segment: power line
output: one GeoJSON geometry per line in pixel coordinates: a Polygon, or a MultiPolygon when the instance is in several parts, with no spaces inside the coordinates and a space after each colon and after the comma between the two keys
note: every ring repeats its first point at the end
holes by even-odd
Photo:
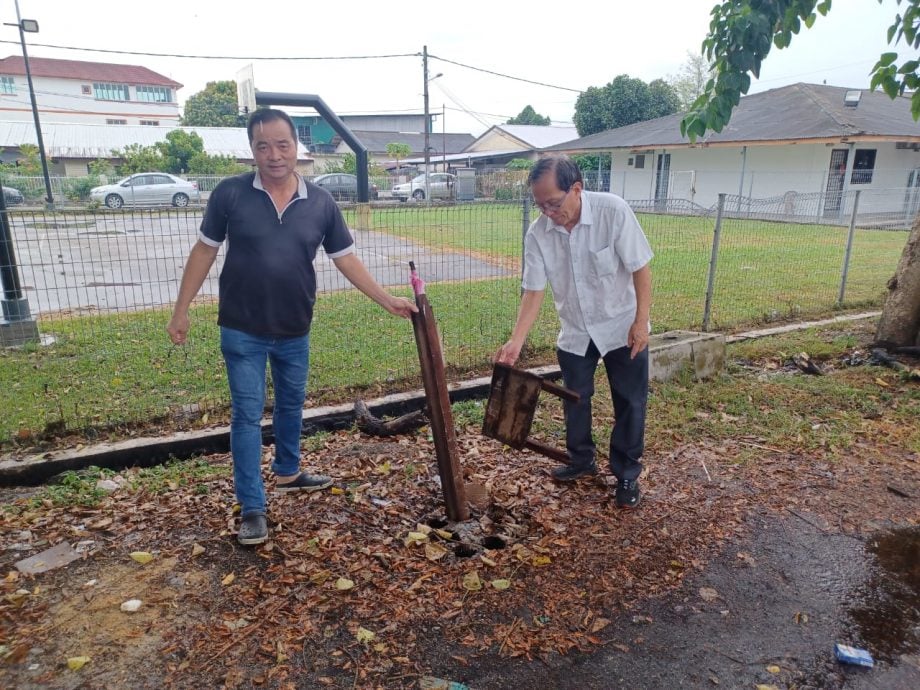
{"type": "Polygon", "coordinates": [[[583,89],[575,89],[546,83],[517,77],[465,64],[437,56],[429,53],[429,58],[438,60],[468,69],[489,74],[500,77],[536,85],[577,93],[581,93],[583,89]]]}
{"type": "MultiPolygon", "coordinates": [[[[194,59],[248,60],[294,61],[305,60],[356,60],[379,59],[409,57],[417,57],[420,53],[344,56],[227,56],[160,53],[93,48],[37,43],[29,42],[30,46],[87,52],[132,55],[150,57],[160,57],[194,59]]],[[[19,45],[18,41],[0,40],[0,43],[14,44],[19,45]]]]}

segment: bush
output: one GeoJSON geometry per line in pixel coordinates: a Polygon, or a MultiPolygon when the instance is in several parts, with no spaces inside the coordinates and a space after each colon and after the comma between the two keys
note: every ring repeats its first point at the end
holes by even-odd
{"type": "Polygon", "coordinates": [[[63,192],[68,200],[75,201],[85,201],[89,199],[91,189],[102,184],[102,182],[98,176],[90,176],[75,178],[65,178],[62,182],[63,192]]]}

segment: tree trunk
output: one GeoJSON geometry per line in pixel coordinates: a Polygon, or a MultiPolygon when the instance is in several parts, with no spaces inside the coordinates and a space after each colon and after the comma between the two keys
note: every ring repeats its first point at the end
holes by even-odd
{"type": "Polygon", "coordinates": [[[885,303],[876,334],[876,344],[887,349],[920,345],[920,213],[915,220],[909,237],[901,256],[895,275],[888,283],[889,293],[885,303]]]}

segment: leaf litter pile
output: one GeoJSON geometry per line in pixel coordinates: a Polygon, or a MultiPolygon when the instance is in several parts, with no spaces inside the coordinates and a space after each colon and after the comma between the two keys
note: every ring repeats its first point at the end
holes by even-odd
{"type": "MultiPolygon", "coordinates": [[[[642,506],[633,512],[614,508],[609,473],[563,486],[548,479],[554,462],[529,452],[515,452],[481,436],[475,422],[458,431],[461,462],[474,504],[471,519],[461,524],[446,523],[433,445],[427,429],[386,440],[351,430],[307,440],[304,467],[334,476],[334,488],[315,494],[276,494],[268,475],[270,541],[259,547],[239,547],[228,456],[206,457],[211,473],[154,487],[137,481],[138,469],[115,475],[114,488],[91,508],[18,498],[0,517],[0,556],[5,576],[0,603],[0,679],[6,687],[37,687],[420,687],[420,680],[431,675],[462,681],[469,670],[511,657],[547,662],[556,656],[612,645],[623,650],[645,643],[641,636],[617,640],[604,634],[609,623],[652,597],[670,592],[729,538],[741,534],[752,510],[776,510],[824,529],[857,533],[880,524],[920,522],[918,456],[884,415],[866,415],[864,429],[843,453],[829,443],[811,444],[799,437],[780,449],[768,438],[731,432],[738,416],[714,409],[694,415],[705,426],[717,421],[725,433],[706,436],[650,423],[642,506]],[[18,572],[15,561],[61,542],[69,543],[80,557],[63,567],[32,576],[18,572]]],[[[539,410],[535,434],[560,447],[561,407],[552,402],[539,410]]],[[[887,389],[911,388],[889,374],[866,374],[865,381],[887,376],[887,389]]],[[[599,385],[596,413],[603,420],[606,391],[599,385]]],[[[917,407],[915,385],[906,400],[917,407]]]]}

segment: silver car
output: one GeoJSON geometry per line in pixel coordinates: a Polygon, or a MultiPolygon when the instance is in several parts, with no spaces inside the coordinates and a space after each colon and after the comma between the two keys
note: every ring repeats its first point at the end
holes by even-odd
{"type": "MultiPolygon", "coordinates": [[[[431,199],[449,199],[453,197],[455,175],[448,173],[429,173],[427,191],[431,199]]],[[[426,198],[425,173],[417,176],[410,182],[397,185],[392,188],[391,195],[401,201],[407,201],[410,197],[420,202],[426,198]]]]}
{"type": "Polygon", "coordinates": [[[177,207],[186,207],[191,202],[200,202],[200,197],[197,182],[191,182],[170,174],[158,172],[137,173],[115,183],[94,188],[90,192],[90,199],[105,204],[108,208],[117,209],[127,205],[171,205],[177,207]]]}

